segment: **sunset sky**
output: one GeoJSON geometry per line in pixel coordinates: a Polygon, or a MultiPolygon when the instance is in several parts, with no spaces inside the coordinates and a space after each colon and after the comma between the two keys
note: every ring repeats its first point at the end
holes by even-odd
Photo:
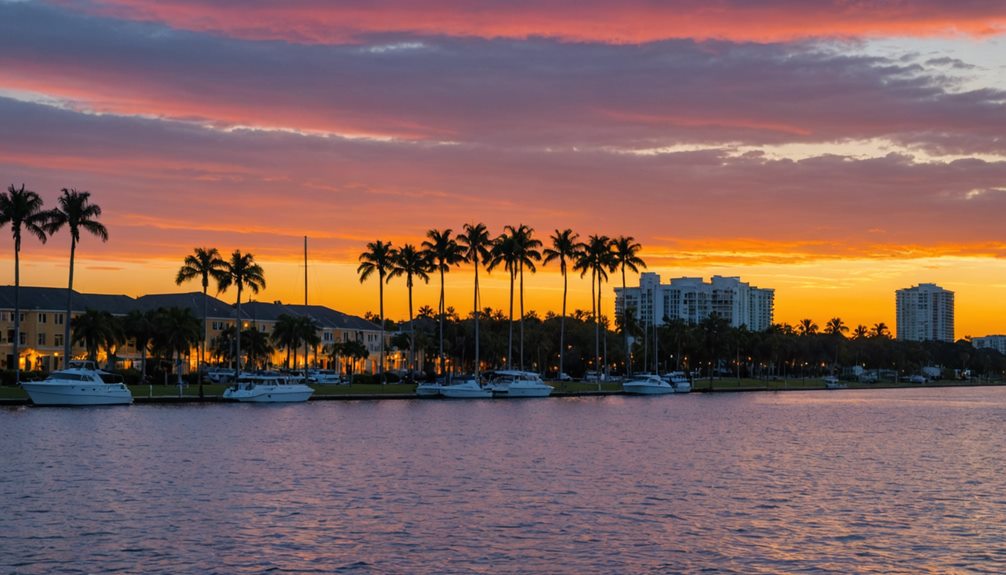
{"type": "MultiPolygon", "coordinates": [[[[60,187],[88,190],[103,209],[109,243],[85,236],[79,249],[75,287],[82,291],[136,295],[200,289],[172,281],[183,258],[197,245],[252,252],[265,269],[268,288],[259,300],[303,300],[302,237],[310,238],[310,301],[352,313],[377,310],[377,285],[358,281],[356,259],[369,240],[421,243],[426,230],[483,221],[496,234],[507,224],[528,223],[545,240],[555,228],[637,238],[649,267],[663,277],[731,275],[776,291],[776,322],[841,317],[849,324],[894,323],[894,290],[929,281],[956,292],[957,336],[1006,333],[1006,3],[999,0],[942,1],[650,0],[329,1],[95,0],[41,2],[0,0],[0,185],[25,183],[53,206],[60,187]]],[[[23,249],[22,285],[65,286],[70,238],[64,234],[44,245],[27,240],[23,249]]],[[[556,268],[545,268],[527,280],[528,308],[559,310],[562,284],[556,268]]],[[[447,303],[465,314],[471,309],[471,273],[461,268],[448,274],[447,303]]],[[[407,317],[405,282],[395,281],[385,289],[388,316],[407,317]]],[[[506,307],[507,276],[497,272],[485,283],[484,304],[506,307]]],[[[13,283],[12,241],[3,229],[0,283],[13,283]]],[[[589,281],[571,282],[571,308],[590,308],[589,281]]],[[[438,285],[417,288],[415,304],[436,306],[438,285]]]]}

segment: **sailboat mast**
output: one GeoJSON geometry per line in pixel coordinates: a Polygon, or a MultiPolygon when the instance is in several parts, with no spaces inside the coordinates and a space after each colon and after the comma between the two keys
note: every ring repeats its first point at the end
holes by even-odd
{"type": "MultiPolygon", "coordinates": [[[[304,239],[304,298],[305,314],[309,314],[308,303],[308,278],[307,255],[307,246],[308,238],[305,234],[304,239]]],[[[307,338],[305,336],[305,347],[304,374],[304,382],[307,383],[308,377],[308,372],[309,352],[310,344],[307,338]]]]}

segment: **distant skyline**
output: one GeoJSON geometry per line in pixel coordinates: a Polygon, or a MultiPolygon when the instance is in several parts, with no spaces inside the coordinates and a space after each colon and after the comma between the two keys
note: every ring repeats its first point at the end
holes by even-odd
{"type": "MultiPolygon", "coordinates": [[[[356,314],[377,310],[377,286],[357,281],[356,258],[370,240],[420,244],[426,231],[483,221],[495,235],[507,224],[529,224],[544,242],[555,228],[637,238],[650,270],[668,277],[726,275],[776,290],[776,322],[842,317],[848,324],[895,323],[895,290],[932,282],[956,293],[956,336],[1006,333],[1006,60],[1006,3],[990,1],[910,2],[683,1],[435,2],[245,2],[238,9],[212,1],[92,0],[85,2],[0,0],[0,186],[27,184],[52,207],[61,187],[88,190],[103,209],[110,242],[81,240],[74,286],[82,291],[137,295],[194,290],[173,284],[181,260],[197,246],[252,252],[265,269],[268,287],[257,299],[299,303],[303,300],[302,236],[310,236],[310,295],[313,302],[356,314]]],[[[65,287],[69,238],[56,236],[46,245],[24,241],[22,284],[65,287]]],[[[557,268],[546,267],[527,279],[528,309],[559,311],[562,285],[557,268]]],[[[447,304],[466,314],[471,307],[471,271],[464,267],[447,275],[447,304]]],[[[485,279],[484,305],[506,308],[508,284],[504,273],[485,279]]],[[[393,281],[385,293],[389,318],[407,316],[405,283],[393,281]]],[[[12,242],[7,228],[0,232],[0,283],[13,283],[12,242]]],[[[570,308],[590,309],[589,281],[571,281],[570,308]]],[[[436,305],[438,285],[418,286],[415,305],[436,305]]],[[[611,314],[618,277],[613,274],[604,303],[611,314]]]]}

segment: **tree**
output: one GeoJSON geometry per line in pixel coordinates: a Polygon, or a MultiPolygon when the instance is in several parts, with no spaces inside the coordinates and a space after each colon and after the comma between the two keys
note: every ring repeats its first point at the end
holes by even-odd
{"type": "Polygon", "coordinates": [[[565,326],[568,289],[568,280],[567,267],[569,262],[575,262],[580,256],[584,246],[578,240],[579,236],[570,229],[559,232],[557,228],[551,238],[551,248],[546,248],[543,253],[544,257],[543,265],[547,265],[553,261],[558,261],[564,284],[562,306],[562,314],[560,320],[560,326],[559,375],[565,373],[565,326]]]}
{"type": "Polygon", "coordinates": [[[798,324],[797,329],[800,335],[804,336],[808,336],[817,334],[819,327],[813,320],[809,319],[802,319],[798,324]]]}
{"type": "Polygon", "coordinates": [[[600,329],[601,291],[604,280],[607,280],[607,271],[612,268],[611,261],[610,238],[602,235],[590,235],[573,269],[580,271],[583,278],[588,272],[591,274],[593,319],[595,326],[595,344],[594,365],[597,370],[601,370],[600,329]]]}
{"type": "Polygon", "coordinates": [[[854,328],[853,333],[853,338],[858,340],[867,338],[869,335],[869,329],[864,325],[860,324],[854,328]]]}
{"type": "MultiPolygon", "coordinates": [[[[263,268],[254,261],[254,257],[251,253],[243,254],[239,250],[235,250],[229,260],[224,261],[221,271],[217,277],[218,292],[225,292],[232,286],[236,287],[237,292],[235,313],[238,332],[243,334],[242,329],[241,308],[242,292],[246,288],[256,294],[266,287],[263,268]]],[[[235,375],[240,377],[242,355],[240,353],[243,336],[236,338],[236,349],[235,356],[236,366],[235,375]]],[[[250,351],[248,357],[252,357],[250,351]]]]}
{"type": "Polygon", "coordinates": [[[524,371],[524,321],[525,317],[524,308],[524,271],[526,267],[531,274],[536,272],[535,262],[541,260],[541,254],[538,248],[542,247],[542,242],[533,237],[534,229],[521,223],[518,227],[507,226],[514,241],[514,259],[519,277],[520,325],[519,344],[520,356],[520,369],[524,371]]]}
{"type": "Polygon", "coordinates": [[[15,292],[14,299],[14,337],[12,342],[15,367],[15,383],[20,383],[20,354],[19,350],[20,338],[20,257],[22,230],[45,244],[47,238],[45,226],[50,217],[50,213],[42,210],[43,201],[34,191],[26,190],[23,183],[20,188],[10,185],[6,193],[0,195],[0,228],[10,223],[14,247],[15,292]]]}
{"type": "MultiPolygon", "coordinates": [[[[201,326],[201,336],[199,342],[199,360],[200,368],[205,364],[205,346],[207,335],[208,295],[209,282],[211,277],[218,282],[225,273],[225,263],[216,248],[202,248],[196,247],[193,253],[186,257],[176,276],[176,285],[180,285],[184,282],[200,277],[203,290],[203,310],[201,326]]],[[[198,369],[199,396],[203,397],[203,389],[202,368],[198,369]]]]}
{"type": "Polygon", "coordinates": [[[170,307],[158,309],[152,318],[154,329],[153,343],[155,348],[164,351],[173,361],[179,387],[182,383],[181,368],[183,356],[199,343],[201,323],[189,308],[170,307]]]}
{"type": "Polygon", "coordinates": [[[87,353],[87,357],[90,361],[97,362],[99,352],[102,347],[106,349],[109,360],[111,360],[113,349],[125,340],[121,323],[107,311],[88,309],[78,317],[74,325],[72,334],[73,342],[83,344],[87,353]]]}
{"type": "Polygon", "coordinates": [[[350,359],[347,370],[352,384],[354,371],[353,366],[356,361],[368,359],[370,353],[364,344],[355,340],[351,340],[344,342],[333,344],[330,349],[330,353],[333,361],[337,361],[340,357],[345,357],[350,359]]]}
{"type": "Polygon", "coordinates": [[[71,240],[66,314],[64,326],[64,361],[69,361],[71,354],[71,320],[75,253],[76,247],[80,240],[80,231],[83,230],[99,238],[103,242],[107,242],[109,236],[106,227],[98,221],[103,210],[96,204],[90,202],[90,192],[63,188],[62,193],[58,200],[58,207],[49,212],[44,228],[51,237],[65,226],[69,229],[71,240]]]}
{"type": "Polygon", "coordinates": [[[441,375],[445,374],[444,333],[445,295],[445,274],[450,268],[459,264],[464,260],[463,249],[451,235],[452,229],[440,230],[432,229],[427,232],[427,240],[422,243],[422,247],[433,270],[438,271],[440,278],[439,317],[439,362],[441,375]]]}
{"type": "Polygon", "coordinates": [[[480,376],[480,311],[481,307],[479,281],[479,265],[489,262],[492,243],[486,226],[481,223],[473,223],[464,225],[464,233],[458,235],[458,241],[463,247],[465,261],[474,264],[474,289],[473,312],[475,332],[474,366],[476,381],[480,376]]]}
{"type": "Polygon", "coordinates": [[[409,378],[416,369],[415,362],[415,337],[413,307],[413,295],[414,279],[419,278],[428,284],[431,264],[426,253],[417,249],[413,244],[406,244],[400,249],[395,251],[395,256],[393,260],[393,264],[386,281],[390,281],[393,277],[405,276],[408,293],[409,319],[409,347],[410,353],[409,378]]]}
{"type": "Polygon", "coordinates": [[[359,255],[360,264],[357,269],[361,283],[365,281],[376,272],[378,276],[380,325],[381,329],[381,350],[379,372],[382,384],[386,382],[384,371],[384,327],[383,288],[387,275],[393,267],[395,253],[390,242],[386,243],[380,240],[367,243],[367,250],[359,255]]]}
{"type": "Polygon", "coordinates": [[[290,370],[290,361],[291,353],[297,349],[300,343],[300,328],[297,317],[287,314],[280,314],[277,318],[271,334],[271,340],[277,346],[286,350],[286,355],[285,368],[290,370]]]}
{"type": "MultiPolygon", "coordinates": [[[[491,271],[502,264],[509,275],[510,284],[509,295],[509,330],[506,360],[508,369],[512,369],[513,331],[513,299],[517,268],[517,243],[512,234],[506,231],[494,240],[490,253],[490,257],[487,267],[487,271],[491,271]]],[[[508,226],[507,230],[512,229],[508,226]]]]}
{"type": "MultiPolygon", "coordinates": [[[[626,279],[626,267],[635,273],[639,273],[639,267],[646,268],[646,263],[637,255],[643,247],[630,236],[620,236],[611,242],[612,261],[615,266],[619,267],[621,271],[623,292],[621,313],[623,318],[624,325],[628,325],[625,316],[626,312],[625,303],[626,279]]],[[[626,362],[627,369],[631,373],[631,365],[629,349],[629,329],[623,329],[625,338],[626,362]]]]}
{"type": "Polygon", "coordinates": [[[240,341],[241,345],[247,350],[248,360],[249,364],[255,367],[259,367],[259,358],[267,358],[272,354],[274,350],[270,343],[268,334],[258,330],[253,326],[242,331],[240,341]]]}
{"type": "Polygon", "coordinates": [[[879,322],[874,324],[870,331],[870,337],[879,338],[890,338],[890,331],[887,325],[883,322],[879,322]]]}
{"type": "Polygon", "coordinates": [[[127,339],[133,340],[135,347],[141,354],[141,381],[146,380],[147,353],[148,348],[156,332],[153,319],[155,311],[142,312],[138,310],[132,310],[125,318],[123,322],[124,334],[127,339]]]}
{"type": "Polygon", "coordinates": [[[841,318],[835,317],[828,321],[825,328],[824,333],[844,338],[844,334],[850,332],[848,327],[841,318]]]}

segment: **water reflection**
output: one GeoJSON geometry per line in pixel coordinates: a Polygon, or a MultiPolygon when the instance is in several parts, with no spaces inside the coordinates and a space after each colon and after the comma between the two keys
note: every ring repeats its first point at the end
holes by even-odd
{"type": "Polygon", "coordinates": [[[123,409],[14,409],[0,412],[3,464],[0,475],[0,568],[4,572],[264,573],[268,571],[374,573],[611,573],[615,572],[826,573],[904,573],[999,572],[1006,559],[1006,544],[998,532],[1006,515],[1000,446],[1006,412],[1006,389],[954,389],[763,393],[645,398],[618,397],[536,401],[313,403],[287,406],[134,406],[123,409]]]}

